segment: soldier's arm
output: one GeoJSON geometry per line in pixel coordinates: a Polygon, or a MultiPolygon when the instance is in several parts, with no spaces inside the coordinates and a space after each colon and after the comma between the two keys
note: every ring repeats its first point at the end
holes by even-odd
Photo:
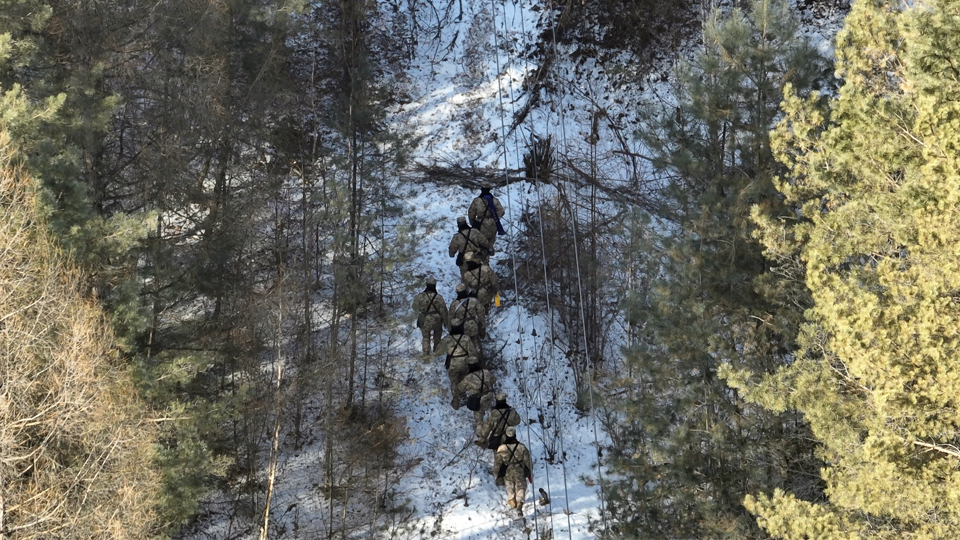
{"type": "Polygon", "coordinates": [[[491,242],[486,236],[481,233],[476,236],[478,236],[477,240],[477,244],[482,248],[489,251],[494,247],[491,242]]]}
{"type": "Polygon", "coordinates": [[[466,337],[467,341],[466,348],[471,356],[479,357],[479,351],[477,346],[472,339],[466,337]]]}
{"type": "Polygon", "coordinates": [[[448,328],[450,327],[450,322],[449,313],[445,302],[442,297],[438,297],[440,303],[439,310],[442,322],[443,325],[448,328]]]}
{"type": "Polygon", "coordinates": [[[496,377],[492,372],[488,371],[488,375],[486,376],[485,381],[487,383],[485,386],[490,389],[493,389],[496,385],[496,377]]]}
{"type": "Polygon", "coordinates": [[[498,217],[502,218],[504,215],[504,209],[502,205],[499,200],[500,199],[494,198],[494,206],[498,214],[498,217]]]}
{"type": "Polygon", "coordinates": [[[458,232],[451,240],[448,251],[449,257],[454,257],[458,253],[460,249],[458,239],[462,237],[458,232]]]}
{"type": "Polygon", "coordinates": [[[507,424],[511,426],[515,426],[520,425],[521,419],[516,409],[511,409],[507,419],[507,424]]]}
{"type": "Polygon", "coordinates": [[[412,306],[413,310],[418,314],[422,311],[420,307],[420,294],[417,294],[414,298],[412,306]]]}
{"type": "Polygon", "coordinates": [[[477,204],[480,203],[485,203],[479,196],[472,201],[470,206],[468,210],[468,218],[471,224],[474,224],[479,221],[483,214],[484,208],[483,204],[477,204]]]}
{"type": "Polygon", "coordinates": [[[490,285],[494,290],[499,290],[498,279],[496,273],[492,269],[488,267],[489,269],[488,273],[489,277],[490,285]]]}

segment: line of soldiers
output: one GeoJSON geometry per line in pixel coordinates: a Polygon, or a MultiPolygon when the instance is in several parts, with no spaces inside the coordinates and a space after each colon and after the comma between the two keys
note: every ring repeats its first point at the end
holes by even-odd
{"type": "Polygon", "coordinates": [[[507,404],[507,396],[501,392],[495,394],[496,376],[482,365],[484,358],[479,341],[486,336],[486,316],[494,302],[499,307],[499,285],[496,275],[489,265],[497,235],[505,233],[500,220],[504,214],[503,205],[490,193],[491,185],[483,183],[480,195],[475,198],[468,209],[468,216],[457,218],[457,232],[450,241],[449,256],[454,257],[461,272],[461,282],[456,287],[457,296],[448,307],[436,289],[436,279],[427,277],[425,289],[414,297],[413,308],[418,313],[417,326],[421,329],[423,354],[428,356],[431,352],[445,357],[444,367],[450,380],[452,409],[457,410],[464,404],[474,413],[475,444],[495,451],[493,470],[497,485],[506,487],[509,506],[522,512],[527,482],[532,483],[532,464],[529,449],[517,440],[515,426],[520,424],[521,418],[515,409],[507,404]],[[441,336],[444,326],[448,331],[447,336],[441,336]]]}

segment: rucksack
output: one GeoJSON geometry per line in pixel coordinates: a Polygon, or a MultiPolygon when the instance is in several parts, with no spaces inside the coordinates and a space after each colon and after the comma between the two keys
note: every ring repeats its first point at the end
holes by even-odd
{"type": "Polygon", "coordinates": [[[513,410],[507,407],[506,414],[502,413],[497,423],[491,431],[491,434],[488,440],[487,448],[496,451],[499,447],[501,443],[503,429],[509,417],[509,413],[513,410]],[[498,431],[502,435],[495,435],[498,431]]]}
{"type": "Polygon", "coordinates": [[[466,401],[466,405],[468,409],[475,412],[480,410],[481,406],[481,394],[473,394],[468,397],[466,401]]]}

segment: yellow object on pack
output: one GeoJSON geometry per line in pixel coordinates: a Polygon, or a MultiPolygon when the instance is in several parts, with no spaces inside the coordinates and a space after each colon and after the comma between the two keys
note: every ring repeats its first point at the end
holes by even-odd
{"type": "Polygon", "coordinates": [[[500,308],[501,302],[499,294],[499,293],[497,293],[494,298],[495,306],[500,308]]]}

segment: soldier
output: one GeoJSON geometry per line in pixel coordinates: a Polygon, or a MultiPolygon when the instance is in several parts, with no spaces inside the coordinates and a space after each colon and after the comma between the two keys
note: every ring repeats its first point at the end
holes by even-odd
{"type": "Polygon", "coordinates": [[[451,316],[464,321],[465,333],[472,338],[477,337],[481,338],[485,337],[485,323],[486,311],[477,297],[476,291],[470,291],[466,298],[462,299],[455,309],[451,316]],[[474,324],[470,324],[471,320],[474,324]]]}
{"type": "Polygon", "coordinates": [[[465,350],[461,347],[457,346],[452,354],[448,355],[445,362],[445,366],[451,386],[451,405],[454,410],[459,410],[463,393],[460,388],[462,381],[469,372],[469,368],[471,361],[477,361],[477,357],[468,356],[465,350]]]}
{"type": "Polygon", "coordinates": [[[456,297],[450,304],[448,311],[452,319],[455,318],[455,313],[464,300],[469,297],[469,287],[462,283],[456,285],[456,297]]]}
{"type": "Polygon", "coordinates": [[[481,194],[473,200],[468,211],[468,215],[471,226],[478,228],[490,242],[492,247],[495,243],[498,234],[505,234],[501,221],[504,214],[504,210],[502,205],[499,200],[490,193],[491,185],[488,181],[481,184],[481,194]]]}
{"type": "Polygon", "coordinates": [[[507,397],[503,392],[496,394],[496,402],[483,425],[483,428],[478,437],[487,441],[487,448],[495,451],[501,444],[506,428],[519,425],[522,420],[516,410],[508,405],[506,401],[507,397]]]}
{"type": "Polygon", "coordinates": [[[473,255],[468,253],[466,257],[466,267],[467,271],[463,274],[463,283],[477,292],[477,298],[484,307],[488,309],[495,296],[498,292],[498,280],[494,271],[487,265],[477,260],[473,255]]]}
{"type": "MultiPolygon", "coordinates": [[[[490,408],[494,400],[493,389],[497,379],[490,370],[482,369],[478,359],[474,357],[468,358],[469,371],[457,386],[461,394],[467,394],[467,407],[474,412],[475,431],[478,432],[483,423],[486,411],[490,408]]],[[[483,446],[485,441],[477,439],[476,444],[483,446]]]]}
{"type": "Polygon", "coordinates": [[[440,296],[436,289],[436,279],[430,277],[426,279],[426,286],[424,290],[415,296],[413,303],[413,309],[418,313],[417,326],[421,330],[422,338],[422,350],[425,355],[431,353],[431,340],[435,348],[441,340],[441,333],[444,325],[449,325],[448,312],[444,299],[440,296]]]}
{"type": "Polygon", "coordinates": [[[483,359],[477,343],[475,343],[471,337],[465,333],[464,321],[453,317],[450,322],[450,327],[449,334],[444,337],[435,349],[435,353],[449,355],[454,354],[454,350],[459,347],[466,351],[467,355],[483,359]]]}
{"type": "Polygon", "coordinates": [[[532,464],[530,454],[526,446],[516,440],[515,427],[507,427],[504,433],[505,439],[495,453],[494,470],[497,485],[505,485],[507,493],[508,505],[519,510],[521,514],[525,498],[526,482],[532,483],[532,464]]]}
{"type": "Polygon", "coordinates": [[[479,230],[468,225],[464,217],[458,217],[458,231],[451,240],[448,252],[450,257],[456,256],[456,265],[461,268],[461,273],[465,272],[464,263],[465,254],[474,253],[482,260],[488,260],[489,256],[493,253],[493,246],[489,239],[479,230]]]}

